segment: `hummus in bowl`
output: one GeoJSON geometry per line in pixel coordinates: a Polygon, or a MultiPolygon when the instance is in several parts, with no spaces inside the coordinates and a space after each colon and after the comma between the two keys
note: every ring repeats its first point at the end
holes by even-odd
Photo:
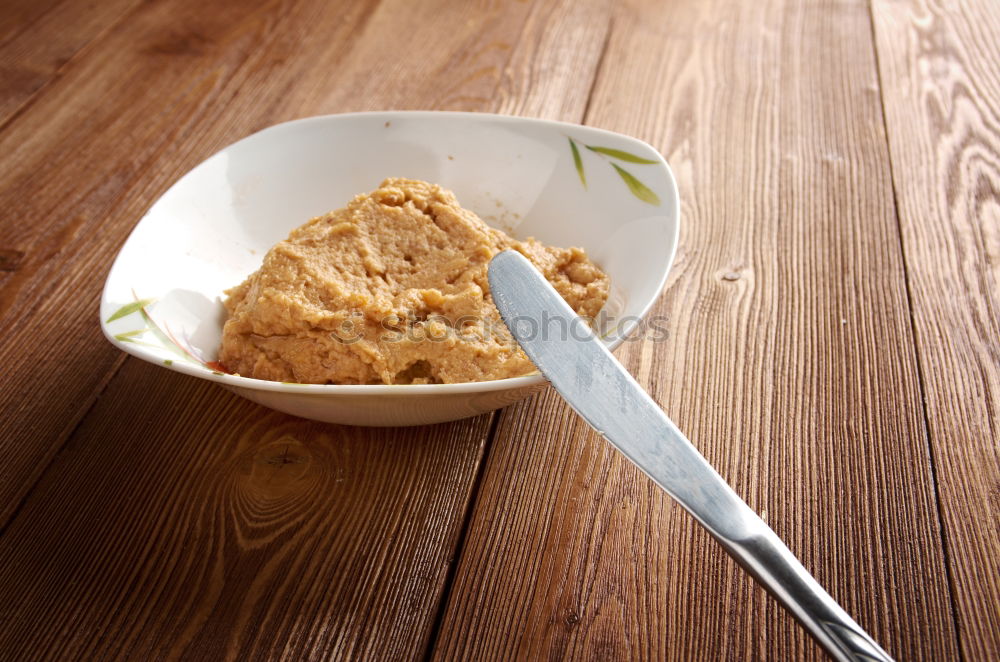
{"type": "Polygon", "coordinates": [[[229,315],[224,327],[219,362],[229,373],[287,383],[405,385],[486,381],[526,375],[536,370],[502,322],[490,294],[486,267],[493,256],[509,247],[520,252],[535,264],[577,313],[594,320],[608,297],[608,277],[578,248],[562,249],[542,245],[534,239],[515,240],[460,206],[452,193],[428,182],[388,178],[372,193],[358,195],[345,207],[310,220],[268,251],[260,268],[238,286],[228,291],[224,302],[229,315]]]}
{"type": "MultiPolygon", "coordinates": [[[[267,407],[318,420],[359,425],[409,425],[454,420],[508,405],[545,386],[518,349],[504,343],[505,326],[486,325],[491,305],[477,275],[497,249],[513,247],[527,254],[579,313],[591,318],[612,348],[626,338],[649,309],[663,287],[678,238],[678,202],[675,182],[661,155],[643,142],[617,134],[576,125],[482,114],[423,112],[386,112],[316,117],[270,127],[221,151],[185,175],[150,208],[123,247],[110,272],[101,302],[101,324],[106,336],[124,351],[172,370],[214,381],[267,407]],[[250,277],[284,244],[283,259],[298,260],[317,245],[318,233],[355,233],[329,243],[356,261],[351,274],[367,281],[356,300],[338,282],[307,294],[331,305],[309,309],[328,355],[364,357],[354,363],[326,360],[336,371],[323,373],[323,360],[289,365],[304,336],[288,345],[289,333],[270,333],[260,322],[266,318],[280,325],[280,311],[255,311],[264,288],[276,294],[275,282],[250,277]],[[365,344],[339,355],[341,341],[371,341],[364,333],[433,333],[439,313],[460,333],[468,325],[454,323],[466,313],[499,334],[492,360],[480,360],[443,344],[418,357],[397,347],[381,348],[376,361],[365,344]],[[455,224],[464,238],[457,254],[441,244],[433,262],[416,269],[414,255],[435,230],[422,222],[455,224]],[[378,320],[379,328],[344,327],[346,313],[360,311],[378,320]],[[400,215],[391,229],[380,227],[378,214],[400,215]],[[405,311],[425,319],[396,319],[405,311]],[[326,302],[339,291],[348,299],[326,302]],[[354,223],[369,213],[368,225],[354,223]],[[277,349],[272,338],[286,339],[277,349]]],[[[279,271],[291,263],[277,260],[279,271]]]]}

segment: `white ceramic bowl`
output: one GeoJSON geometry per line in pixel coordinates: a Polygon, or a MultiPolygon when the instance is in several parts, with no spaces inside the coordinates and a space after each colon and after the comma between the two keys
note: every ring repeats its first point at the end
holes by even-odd
{"type": "Polygon", "coordinates": [[[372,190],[387,176],[427,179],[454,191],[461,203],[489,223],[521,238],[531,236],[555,246],[581,246],[611,276],[612,289],[604,324],[620,324],[608,343],[615,346],[648,310],[663,287],[677,244],[679,207],[675,181],[664,159],[649,145],[629,137],[584,126],[488,114],[429,112],[375,112],[307,118],[270,127],[227,147],[186,174],[156,201],[128,238],[109,273],[101,301],[101,327],[110,341],[126,352],[169,369],[216,382],[257,403],[306,418],[357,425],[412,425],[459,419],[506,406],[544,387],[540,374],[480,383],[433,385],[307,385],[278,383],[229,375],[213,368],[225,315],[221,300],[224,290],[241,282],[259,266],[267,249],[304,221],[346,204],[355,194],[372,190]]]}

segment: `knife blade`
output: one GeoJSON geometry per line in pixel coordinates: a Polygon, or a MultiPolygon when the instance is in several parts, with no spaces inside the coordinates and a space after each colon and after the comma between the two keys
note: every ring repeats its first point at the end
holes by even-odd
{"type": "Polygon", "coordinates": [[[616,359],[596,335],[523,255],[508,249],[497,254],[487,268],[492,298],[506,326],[531,360],[568,404],[595,430],[687,510],[732,556],[794,615],[833,659],[848,662],[893,660],[890,656],[848,615],[799,562],[775,533],[749,508],[616,359]]]}

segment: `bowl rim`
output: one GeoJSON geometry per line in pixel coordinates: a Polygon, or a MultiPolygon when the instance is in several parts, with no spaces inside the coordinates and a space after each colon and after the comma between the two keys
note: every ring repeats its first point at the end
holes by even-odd
{"type": "MultiPolygon", "coordinates": [[[[398,117],[436,120],[449,117],[466,119],[499,121],[511,124],[529,124],[557,129],[585,130],[593,134],[627,139],[644,146],[654,153],[664,170],[673,203],[666,213],[672,213],[675,220],[671,248],[654,296],[647,301],[636,315],[607,346],[610,351],[620,346],[663,295],[677,252],[680,233],[680,202],[677,181],[669,164],[657,149],[642,139],[605,129],[570,122],[495,113],[459,111],[411,110],[378,110],[326,114],[299,118],[270,125],[217,150],[181,175],[159,196],[153,201],[136,223],[124,242],[109,270],[99,305],[105,302],[110,280],[122,251],[134,232],[157,203],[199,166],[215,156],[244,142],[266,133],[296,125],[326,122],[343,118],[377,118],[387,120],[398,117]]],[[[406,395],[423,396],[465,393],[469,394],[526,388],[548,382],[542,373],[537,372],[522,376],[487,381],[440,384],[370,384],[352,385],[330,384],[305,384],[264,380],[216,371],[179,361],[168,363],[133,344],[118,341],[110,331],[106,320],[100,316],[101,330],[112,345],[133,356],[180,373],[219,383],[231,388],[320,396],[379,395],[406,395]]]]}

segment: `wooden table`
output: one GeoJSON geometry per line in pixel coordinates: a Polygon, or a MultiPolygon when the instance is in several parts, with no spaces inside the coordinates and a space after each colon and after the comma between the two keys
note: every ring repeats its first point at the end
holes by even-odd
{"type": "Polygon", "coordinates": [[[551,390],[492,415],[421,429],[363,429],[320,424],[273,413],[211,385],[122,355],[100,336],[96,302],[112,258],[142,213],[179,175],[230,142],[271,124],[301,116],[370,109],[460,109],[552,118],[612,129],[648,140],[669,159],[681,185],[683,228],[679,255],[654,314],[670,317],[669,340],[627,343],[617,355],[705,454],[855,618],[900,660],[997,660],[1000,650],[1000,4],[990,0],[766,0],[566,0],[513,2],[265,0],[5,0],[0,11],[0,403],[0,659],[52,659],[819,660],[821,650],[669,499],[590,431],[551,390]]]}

